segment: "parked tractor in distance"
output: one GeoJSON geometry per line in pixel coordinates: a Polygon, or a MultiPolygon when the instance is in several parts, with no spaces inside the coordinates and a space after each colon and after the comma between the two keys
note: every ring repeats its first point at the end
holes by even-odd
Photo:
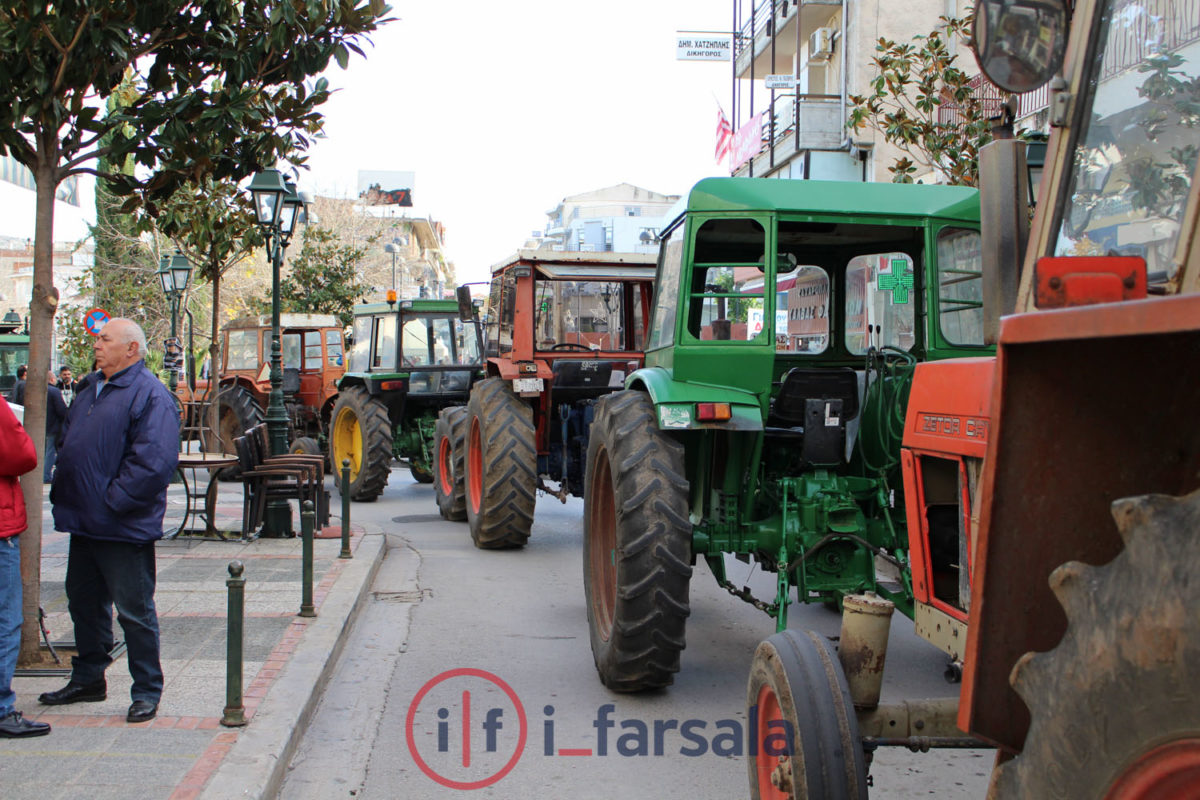
{"type": "Polygon", "coordinates": [[[487,313],[487,379],[476,385],[465,408],[447,409],[439,423],[435,487],[440,511],[446,519],[467,519],[475,546],[485,549],[520,547],[529,539],[537,491],[550,493],[562,500],[584,493],[584,461],[596,399],[621,388],[627,375],[641,366],[654,277],[653,255],[523,250],[494,266],[487,313]]]}
{"type": "Polygon", "coordinates": [[[27,326],[15,311],[9,311],[0,322],[0,394],[7,396],[16,383],[16,371],[19,366],[28,364],[29,358],[29,334],[27,326]]]}
{"type": "Polygon", "coordinates": [[[374,501],[382,492],[387,482],[393,457],[407,461],[413,479],[425,484],[433,481],[434,432],[441,409],[465,403],[472,386],[483,374],[481,329],[465,287],[460,287],[459,301],[426,299],[402,300],[398,304],[378,303],[355,307],[348,371],[341,380],[339,397],[332,412],[329,451],[338,475],[346,458],[350,461],[350,497],[357,501],[374,501]]]}
{"type": "MultiPolygon", "coordinates": [[[[342,327],[334,315],[285,313],[280,315],[282,375],[282,389],[288,420],[289,449],[293,452],[320,454],[337,393],[337,382],[345,371],[342,327]]],[[[208,444],[206,448],[232,454],[234,438],[263,421],[270,394],[271,325],[269,316],[240,318],[224,326],[221,333],[222,365],[218,395],[217,445],[208,444]]],[[[196,401],[208,395],[211,371],[205,364],[195,382],[195,390],[183,381],[176,392],[191,416],[204,412],[196,401]]],[[[198,419],[188,418],[186,427],[196,430],[208,430],[198,419]]]]}

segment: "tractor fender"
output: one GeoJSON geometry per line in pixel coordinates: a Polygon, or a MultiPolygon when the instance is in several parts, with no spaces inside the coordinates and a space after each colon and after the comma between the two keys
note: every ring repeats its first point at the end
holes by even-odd
{"type": "Polygon", "coordinates": [[[711,429],[745,431],[761,431],[763,427],[761,406],[757,395],[737,388],[676,381],[669,370],[661,367],[650,367],[637,370],[626,379],[626,389],[646,391],[654,405],[659,427],[663,429],[684,430],[711,429]],[[731,419],[719,422],[701,422],[696,420],[696,403],[729,403],[731,410],[731,419]]]}

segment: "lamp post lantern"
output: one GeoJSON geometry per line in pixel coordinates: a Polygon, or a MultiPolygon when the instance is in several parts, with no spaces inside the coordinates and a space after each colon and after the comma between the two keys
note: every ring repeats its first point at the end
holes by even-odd
{"type": "MultiPolygon", "coordinates": [[[[256,174],[249,185],[258,224],[263,228],[272,272],[272,327],[270,365],[270,391],[266,419],[271,455],[284,455],[288,450],[287,434],[288,418],[283,400],[282,379],[280,316],[280,274],[283,256],[305,202],[294,185],[285,181],[279,170],[269,169],[256,174]]],[[[268,537],[292,536],[291,509],[286,500],[278,498],[268,503],[262,536],[268,537]]]]}
{"type": "Polygon", "coordinates": [[[174,394],[178,384],[178,372],[182,362],[182,350],[178,338],[178,318],[180,306],[188,288],[192,266],[186,256],[177,251],[173,255],[163,254],[157,272],[161,286],[168,301],[171,315],[171,333],[165,349],[165,358],[169,363],[169,390],[174,394]]]}

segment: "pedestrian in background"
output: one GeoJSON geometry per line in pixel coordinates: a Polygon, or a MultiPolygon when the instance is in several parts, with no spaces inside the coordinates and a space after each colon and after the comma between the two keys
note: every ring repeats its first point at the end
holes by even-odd
{"type": "Polygon", "coordinates": [[[106,700],[105,673],[114,644],[112,613],[114,604],[124,633],[132,685],[127,722],[144,722],[155,718],[163,687],[158,620],[154,600],[156,576],[155,541],[161,538],[168,485],[177,468],[179,445],[179,415],[170,392],[145,365],[146,341],[144,331],[131,320],[116,317],[105,324],[93,346],[98,369],[81,380],[60,441],[62,446],[51,492],[55,529],[71,533],[65,586],[78,654],[72,660],[72,674],[65,688],[39,695],[39,702],[50,705],[106,700]]]}
{"type": "Polygon", "coordinates": [[[69,366],[61,366],[59,373],[59,377],[55,385],[61,390],[64,403],[68,406],[70,405],[74,396],[78,382],[73,379],[72,370],[69,366]]]}
{"type": "Polygon", "coordinates": [[[67,407],[64,400],[62,390],[55,385],[54,371],[48,371],[46,419],[45,427],[46,437],[43,477],[44,483],[51,483],[56,461],[58,440],[67,416],[67,407]]]}
{"type": "Polygon", "coordinates": [[[19,536],[27,527],[25,506],[18,476],[35,468],[37,463],[34,444],[5,401],[0,398],[0,737],[10,738],[46,735],[52,730],[48,724],[24,719],[21,713],[14,708],[15,696],[11,684],[19,653],[22,622],[22,588],[20,570],[19,536]]]}
{"type": "Polygon", "coordinates": [[[9,400],[14,403],[23,406],[26,386],[27,365],[22,365],[17,368],[16,375],[17,380],[12,389],[9,396],[9,400]]]}

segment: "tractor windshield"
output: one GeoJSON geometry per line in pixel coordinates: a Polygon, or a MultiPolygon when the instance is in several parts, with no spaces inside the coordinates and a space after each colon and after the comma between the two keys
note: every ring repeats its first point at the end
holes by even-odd
{"type": "Polygon", "coordinates": [[[1,344],[0,349],[0,390],[6,391],[16,384],[16,371],[19,366],[28,363],[28,346],[23,344],[19,345],[11,344],[1,344]]]}
{"type": "Polygon", "coordinates": [[[480,353],[474,326],[465,325],[457,316],[448,314],[424,314],[406,318],[403,324],[401,341],[403,365],[407,367],[456,366],[479,365],[480,353]]]}
{"type": "Polygon", "coordinates": [[[607,351],[636,349],[636,344],[626,339],[624,284],[614,281],[542,280],[535,282],[536,319],[535,324],[536,349],[540,350],[563,349],[603,350],[607,351]]]}
{"type": "Polygon", "coordinates": [[[1104,4],[1103,29],[1085,92],[1089,94],[1067,184],[1067,201],[1059,219],[1055,255],[1133,255],[1145,257],[1149,273],[1169,272],[1197,160],[1196,132],[1197,106],[1200,100],[1200,52],[1195,2],[1170,2],[1166,0],[1112,0],[1104,4]]]}

